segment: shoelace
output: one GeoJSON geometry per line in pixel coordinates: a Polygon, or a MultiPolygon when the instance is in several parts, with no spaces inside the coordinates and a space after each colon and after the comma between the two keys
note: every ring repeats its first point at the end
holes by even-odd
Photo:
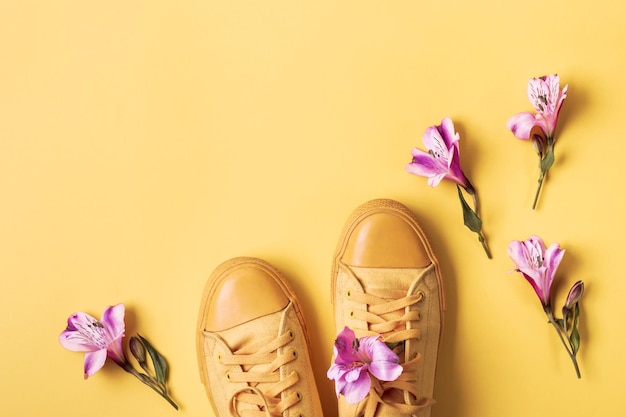
{"type": "MultiPolygon", "coordinates": [[[[368,305],[366,310],[355,310],[350,312],[351,317],[368,323],[368,328],[360,330],[373,334],[380,334],[385,342],[392,345],[398,343],[398,348],[403,350],[405,341],[412,339],[419,340],[421,336],[421,329],[413,328],[409,323],[420,319],[419,311],[407,308],[422,300],[424,295],[421,291],[416,294],[407,296],[405,291],[385,289],[379,289],[364,293],[348,292],[347,297],[356,302],[368,305]]],[[[421,360],[419,352],[415,357],[402,364],[403,372],[397,380],[388,382],[373,380],[364,411],[364,417],[373,417],[379,404],[384,404],[397,411],[399,415],[416,415],[426,404],[418,403],[419,393],[415,385],[415,377],[417,368],[421,360]],[[401,400],[384,394],[393,390],[404,392],[401,400]],[[409,396],[414,397],[409,402],[409,396]]]]}
{"type": "Polygon", "coordinates": [[[281,380],[280,375],[280,367],[296,359],[298,354],[295,350],[286,348],[278,355],[277,351],[281,348],[285,347],[294,337],[293,331],[288,331],[267,344],[247,346],[231,354],[221,354],[218,359],[224,364],[241,366],[242,371],[231,371],[227,373],[227,380],[234,383],[247,383],[248,387],[239,390],[231,397],[231,414],[235,417],[263,417],[282,416],[283,412],[300,401],[302,396],[298,393],[294,392],[281,399],[283,392],[293,386],[299,379],[298,374],[294,371],[281,380]],[[237,402],[255,405],[254,409],[245,409],[239,412],[237,402]],[[262,390],[257,386],[262,383],[270,384],[267,389],[262,390]]]}

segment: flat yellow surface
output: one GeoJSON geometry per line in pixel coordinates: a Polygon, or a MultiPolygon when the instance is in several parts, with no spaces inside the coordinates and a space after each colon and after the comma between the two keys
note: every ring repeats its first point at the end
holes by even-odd
{"type": "Polygon", "coordinates": [[[333,386],[325,377],[334,337],[329,295],[331,258],[344,220],[357,205],[377,197],[398,199],[416,212],[443,266],[448,309],[435,393],[434,417],[621,416],[624,410],[626,285],[623,261],[626,204],[623,195],[626,48],[625,3],[613,0],[508,2],[492,0],[278,1],[35,1],[0,2],[0,384],[0,416],[212,416],[196,365],[195,326],[202,288],[215,266],[232,257],[246,255],[264,258],[284,272],[303,301],[313,342],[313,362],[326,416],[336,416],[333,386]],[[71,312],[86,311],[98,317],[106,306],[120,302],[127,304],[127,331],[147,336],[169,361],[171,394],[182,406],[178,413],[148,388],[110,363],[87,382],[82,379],[82,354],[65,351],[56,340],[71,312]],[[582,306],[580,366],[583,377],[579,380],[529,285],[513,269],[505,250],[511,239],[527,239],[533,233],[567,250],[556,280],[556,303],[560,306],[570,284],[579,279],[587,284],[582,306]],[[463,226],[456,190],[450,182],[434,188],[404,171],[412,146],[422,147],[422,133],[448,115],[461,133],[461,165],[478,190],[486,234],[494,256],[488,261],[474,235],[463,226]],[[504,125],[511,114],[532,109],[525,95],[528,78],[556,72],[569,87],[559,126],[556,159],[535,212],[530,209],[538,175],[537,158],[529,143],[516,140],[504,125]]]}

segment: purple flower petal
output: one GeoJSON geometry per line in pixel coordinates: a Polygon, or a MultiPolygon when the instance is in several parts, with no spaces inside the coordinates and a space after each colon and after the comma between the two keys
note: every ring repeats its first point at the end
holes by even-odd
{"type": "Polygon", "coordinates": [[[118,304],[106,309],[100,322],[90,315],[82,312],[76,313],[69,317],[67,327],[59,336],[59,343],[67,349],[73,351],[85,352],[85,379],[101,369],[108,356],[120,366],[125,367],[128,361],[123,350],[122,340],[124,335],[124,304],[118,304]]]}
{"type": "Polygon", "coordinates": [[[512,131],[515,137],[519,139],[529,139],[530,131],[537,121],[534,114],[527,112],[523,112],[515,115],[510,118],[507,122],[507,128],[512,131]]]}
{"type": "Polygon", "coordinates": [[[371,380],[369,374],[366,372],[361,372],[358,379],[346,385],[341,393],[343,394],[345,398],[347,403],[352,404],[357,404],[365,398],[368,394],[370,390],[371,386],[371,380]]]}
{"type": "Polygon", "coordinates": [[[339,333],[335,342],[336,357],[334,362],[340,365],[348,365],[360,360],[356,353],[355,344],[358,343],[354,332],[349,327],[344,327],[341,333],[339,333]]]}
{"type": "Polygon", "coordinates": [[[544,308],[550,305],[551,289],[552,283],[557,269],[564,254],[564,250],[560,249],[559,245],[555,243],[546,249],[544,242],[540,237],[533,235],[527,240],[522,242],[518,241],[513,241],[509,244],[508,253],[516,266],[517,271],[519,271],[531,285],[539,298],[544,308]]]}
{"type": "MultiPolygon", "coordinates": [[[[568,85],[560,91],[560,77],[556,74],[549,74],[551,75],[531,79],[528,84],[527,95],[537,114],[530,114],[536,119],[535,124],[540,126],[548,138],[552,138],[557,125],[559,113],[564,100],[567,96],[568,85]]],[[[530,122],[529,118],[518,119],[517,117],[525,113],[521,113],[512,117],[507,125],[513,132],[515,136],[521,139],[527,139],[530,131],[528,128],[530,122]]]]}
{"type": "Polygon", "coordinates": [[[93,375],[104,366],[107,357],[107,353],[106,349],[103,349],[92,352],[85,353],[84,362],[84,378],[87,379],[88,377],[93,375]]]}
{"type": "Polygon", "coordinates": [[[439,131],[440,136],[443,140],[446,148],[449,149],[454,146],[458,146],[457,144],[460,139],[459,134],[455,130],[454,124],[450,118],[447,117],[442,120],[441,124],[438,128],[438,133],[439,131]]]}
{"type": "Polygon", "coordinates": [[[423,176],[428,178],[428,184],[432,186],[438,185],[442,179],[448,179],[458,184],[467,189],[470,185],[460,166],[459,147],[458,148],[459,135],[455,132],[453,123],[450,118],[444,118],[440,126],[431,126],[424,132],[423,141],[428,151],[427,152],[414,148],[412,151],[413,161],[405,166],[406,171],[412,174],[423,176]]]}
{"type": "Polygon", "coordinates": [[[98,323],[96,319],[86,313],[78,312],[69,317],[67,328],[59,335],[59,340],[62,346],[70,351],[85,352],[93,351],[101,349],[103,347],[94,336],[92,329],[95,323],[98,323]]]}
{"type": "Polygon", "coordinates": [[[361,345],[364,351],[368,352],[370,359],[368,370],[372,375],[380,380],[387,381],[394,381],[399,377],[403,370],[402,366],[399,363],[399,357],[383,342],[377,337],[370,337],[361,339],[361,345]]]}
{"type": "Polygon", "coordinates": [[[102,315],[101,322],[105,329],[108,336],[110,340],[114,340],[124,335],[125,329],[124,317],[125,315],[125,305],[120,303],[114,306],[107,307],[102,315]]]}
{"type": "Polygon", "coordinates": [[[394,381],[403,373],[403,368],[400,364],[392,362],[382,361],[374,361],[368,367],[369,371],[372,375],[380,380],[385,381],[394,381]]]}

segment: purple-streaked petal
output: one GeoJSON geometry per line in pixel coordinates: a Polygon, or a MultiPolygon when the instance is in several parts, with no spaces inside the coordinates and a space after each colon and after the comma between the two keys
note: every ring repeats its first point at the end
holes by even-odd
{"type": "Polygon", "coordinates": [[[353,382],[345,385],[342,393],[349,404],[357,404],[365,398],[368,394],[370,390],[371,384],[371,380],[369,374],[366,372],[362,372],[359,376],[359,378],[353,382]]]}
{"type": "Polygon", "coordinates": [[[427,182],[431,187],[435,187],[436,186],[441,182],[441,180],[445,178],[445,174],[438,174],[440,175],[436,175],[429,178],[427,182]]]}
{"type": "Polygon", "coordinates": [[[560,93],[560,77],[556,74],[551,74],[546,76],[544,81],[548,92],[547,101],[548,101],[546,113],[547,112],[551,114],[556,112],[558,102],[560,93]]]}
{"type": "Polygon", "coordinates": [[[542,303],[543,305],[545,301],[544,292],[542,288],[542,281],[543,274],[539,267],[541,265],[543,254],[540,250],[541,246],[535,237],[531,237],[528,241],[511,241],[508,247],[508,254],[514,263],[518,272],[522,273],[524,277],[531,285],[542,303]]]}
{"type": "Polygon", "coordinates": [[[515,265],[517,269],[528,266],[528,258],[526,248],[524,244],[520,241],[514,240],[509,243],[508,248],[508,254],[511,259],[515,265]]]}
{"type": "Polygon", "coordinates": [[[557,116],[563,103],[563,102],[567,96],[568,86],[569,85],[565,85],[561,91],[557,100],[555,112],[557,116]]]}
{"type": "Polygon", "coordinates": [[[550,285],[563,257],[565,253],[565,250],[560,248],[559,244],[554,243],[545,251],[544,262],[546,269],[546,276],[549,281],[550,285]]]}
{"type": "Polygon", "coordinates": [[[327,372],[327,375],[328,379],[335,380],[339,379],[343,372],[343,367],[334,363],[332,363],[327,372]]]}
{"type": "Polygon", "coordinates": [[[125,305],[120,303],[114,306],[110,306],[106,308],[102,316],[101,321],[102,325],[103,325],[110,340],[114,340],[124,335],[125,327],[124,319],[125,311],[125,305]]]}
{"type": "Polygon", "coordinates": [[[347,368],[345,373],[344,373],[342,377],[344,378],[346,382],[351,384],[360,379],[360,377],[362,373],[366,373],[367,367],[364,365],[360,365],[362,366],[357,366],[349,368],[347,368]]]}
{"type": "Polygon", "coordinates": [[[448,157],[448,173],[446,176],[446,178],[458,184],[467,189],[470,186],[469,181],[463,172],[460,165],[460,152],[458,146],[453,146],[450,150],[448,157]]]}
{"type": "Polygon", "coordinates": [[[399,358],[385,343],[380,340],[380,336],[368,336],[360,339],[360,355],[369,363],[376,361],[392,361],[399,362],[399,358]]]}
{"type": "Polygon", "coordinates": [[[447,165],[447,159],[438,159],[434,158],[430,155],[418,150],[420,152],[413,152],[413,162],[407,164],[405,168],[407,172],[428,178],[428,185],[433,187],[438,185],[442,179],[447,178],[456,182],[460,182],[455,176],[450,174],[447,165]]]}
{"type": "Polygon", "coordinates": [[[535,110],[539,113],[550,113],[550,87],[545,80],[545,76],[541,78],[534,78],[530,80],[528,84],[527,93],[529,100],[533,106],[535,110]]]}
{"type": "Polygon", "coordinates": [[[458,142],[460,138],[459,134],[455,130],[454,124],[450,118],[444,118],[441,123],[441,124],[438,128],[439,133],[441,138],[442,138],[446,148],[449,149],[453,146],[458,146],[458,142]]]}
{"type": "Polygon", "coordinates": [[[97,351],[85,353],[84,362],[84,378],[86,379],[94,374],[103,367],[107,357],[107,353],[106,349],[102,349],[97,351]]]}
{"type": "Polygon", "coordinates": [[[546,287],[544,282],[544,275],[536,272],[538,271],[527,271],[532,273],[530,274],[520,270],[525,279],[529,282],[539,299],[541,303],[545,306],[549,304],[550,300],[550,290],[548,286],[546,294],[546,287]]]}
{"type": "Polygon", "coordinates": [[[440,132],[437,126],[429,126],[426,130],[423,136],[423,142],[426,148],[430,152],[436,157],[441,157],[447,154],[449,148],[442,137],[440,132]]]}
{"type": "Polygon", "coordinates": [[[96,319],[85,313],[79,312],[72,315],[68,318],[68,324],[66,329],[59,336],[59,341],[63,347],[71,351],[86,352],[98,350],[103,347],[98,341],[92,329],[95,323],[98,323],[96,319]]]}
{"type": "Polygon", "coordinates": [[[335,380],[335,387],[337,398],[341,394],[346,384],[345,378],[344,377],[346,372],[346,368],[342,366],[332,363],[327,373],[327,377],[331,380],[335,380]]]}
{"type": "Polygon", "coordinates": [[[531,128],[537,124],[537,122],[534,114],[527,112],[521,112],[509,118],[506,125],[509,130],[511,130],[516,138],[525,140],[529,138],[531,128]]]}
{"type": "Polygon", "coordinates": [[[515,264],[518,272],[522,273],[526,280],[530,283],[545,308],[550,305],[551,291],[551,287],[555,273],[564,253],[560,248],[558,244],[551,245],[547,250],[545,244],[539,236],[534,235],[524,242],[514,241],[509,244],[508,253],[515,264]]]}
{"type": "Polygon", "coordinates": [[[432,157],[431,155],[424,153],[413,152],[413,161],[405,166],[406,171],[411,174],[422,176],[428,178],[428,185],[435,186],[447,175],[447,167],[438,160],[432,157]]]}
{"type": "Polygon", "coordinates": [[[428,177],[433,174],[438,174],[443,172],[447,172],[447,166],[440,161],[429,154],[418,149],[414,149],[412,153],[413,157],[412,162],[407,165],[407,171],[414,174],[428,177]]]}
{"type": "Polygon", "coordinates": [[[403,370],[399,363],[399,358],[385,343],[380,340],[379,335],[361,338],[361,356],[366,359],[369,364],[368,369],[371,374],[380,380],[389,381],[393,381],[401,374],[403,370]]]}
{"type": "Polygon", "coordinates": [[[356,342],[355,332],[346,326],[338,335],[334,345],[336,353],[334,362],[339,365],[349,365],[356,361],[359,361],[359,357],[356,355],[356,351],[354,345],[356,342]]]}
{"type": "Polygon", "coordinates": [[[380,380],[385,381],[394,381],[403,373],[403,368],[400,364],[388,361],[373,361],[368,368],[371,374],[380,380]]]}

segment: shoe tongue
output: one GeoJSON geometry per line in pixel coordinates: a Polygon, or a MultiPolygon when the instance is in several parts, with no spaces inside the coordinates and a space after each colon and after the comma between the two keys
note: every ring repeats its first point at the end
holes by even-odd
{"type": "Polygon", "coordinates": [[[381,291],[379,290],[387,291],[391,290],[401,292],[406,295],[413,286],[414,283],[424,269],[422,268],[374,268],[350,266],[352,270],[361,283],[366,293],[375,294],[381,291]]]}
{"type": "Polygon", "coordinates": [[[282,311],[278,311],[249,321],[228,329],[218,332],[219,334],[229,347],[233,353],[241,352],[246,353],[252,353],[257,352],[258,348],[267,344],[276,339],[282,318],[282,311]]]}

